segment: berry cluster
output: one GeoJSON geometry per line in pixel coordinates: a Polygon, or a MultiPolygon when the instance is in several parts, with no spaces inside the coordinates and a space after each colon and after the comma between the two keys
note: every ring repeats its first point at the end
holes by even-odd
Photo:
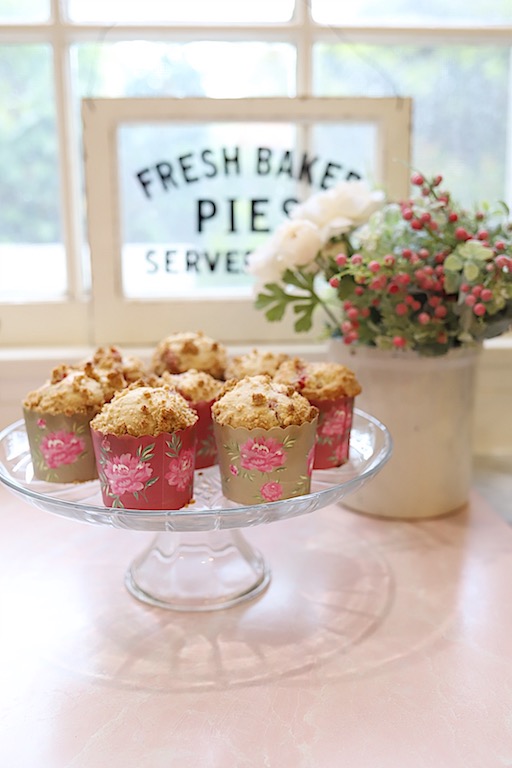
{"type": "Polygon", "coordinates": [[[399,204],[389,203],[371,217],[368,223],[358,231],[334,239],[317,255],[316,262],[334,292],[334,297],[323,297],[331,317],[341,308],[341,318],[337,329],[330,322],[330,332],[343,337],[345,344],[365,344],[383,348],[413,349],[425,354],[443,354],[453,347],[473,344],[507,330],[512,320],[512,228],[505,205],[495,211],[483,206],[474,212],[465,211],[452,200],[450,194],[442,189],[442,177],[427,178],[416,172],[411,179],[418,193],[399,204]]]}

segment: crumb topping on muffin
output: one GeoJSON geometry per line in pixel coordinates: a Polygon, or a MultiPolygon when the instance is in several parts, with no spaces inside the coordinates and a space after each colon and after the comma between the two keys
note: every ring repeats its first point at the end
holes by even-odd
{"type": "Polygon", "coordinates": [[[207,372],[215,378],[223,379],[227,358],[227,351],[223,345],[200,332],[184,332],[171,335],[161,340],[157,345],[152,358],[152,368],[159,376],[165,371],[175,374],[184,372],[190,369],[194,369],[207,372]]]}
{"type": "Polygon", "coordinates": [[[179,393],[167,386],[151,387],[135,384],[115,394],[111,402],[105,405],[100,412],[91,422],[91,428],[98,432],[119,436],[126,435],[137,437],[149,435],[156,436],[164,432],[172,433],[195,424],[198,418],[196,414],[183,397],[179,393]]]}
{"type": "Polygon", "coordinates": [[[100,371],[119,371],[124,377],[127,383],[131,383],[146,376],[146,368],[142,361],[135,356],[126,354],[119,347],[113,346],[101,346],[97,348],[91,357],[83,362],[82,367],[90,363],[94,369],[100,369],[100,371]]]}
{"type": "Polygon", "coordinates": [[[274,378],[276,382],[287,384],[293,387],[305,397],[314,400],[332,400],[344,397],[356,397],[362,390],[353,371],[339,363],[331,362],[318,362],[306,361],[300,358],[293,358],[292,360],[286,361],[281,365],[274,378]]]}
{"type": "Polygon", "coordinates": [[[23,406],[27,409],[54,415],[62,414],[68,416],[75,414],[96,414],[104,404],[106,397],[105,388],[97,377],[89,375],[87,371],[77,370],[65,365],[60,365],[53,369],[50,380],[37,389],[29,392],[23,401],[23,406]]]}
{"type": "Polygon", "coordinates": [[[249,376],[265,374],[273,376],[281,364],[285,361],[289,359],[289,356],[283,353],[254,349],[250,352],[242,355],[235,356],[228,360],[225,373],[225,379],[233,378],[240,379],[249,376]]]}
{"type": "Polygon", "coordinates": [[[224,392],[212,407],[212,414],[215,421],[222,426],[268,429],[275,427],[285,427],[313,422],[319,411],[292,387],[275,382],[269,375],[258,375],[237,380],[231,379],[224,387],[224,392]]]}
{"type": "Polygon", "coordinates": [[[223,388],[223,383],[205,371],[199,371],[195,369],[191,369],[185,372],[177,374],[172,374],[166,371],[161,375],[161,381],[176,389],[179,393],[189,401],[195,403],[215,400],[220,394],[223,388]]]}

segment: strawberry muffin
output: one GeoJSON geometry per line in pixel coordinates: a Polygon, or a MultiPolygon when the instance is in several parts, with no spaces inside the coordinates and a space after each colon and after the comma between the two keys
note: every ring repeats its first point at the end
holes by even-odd
{"type": "Polygon", "coordinates": [[[318,409],[319,413],[314,468],[319,469],[340,466],[348,460],[354,400],[361,391],[361,387],[352,371],[339,363],[329,362],[309,362],[299,358],[295,358],[282,364],[274,377],[274,381],[294,387],[318,409]]]}
{"type": "Polygon", "coordinates": [[[223,395],[212,405],[212,411],[223,493],[229,499],[244,504],[258,504],[307,494],[310,489],[318,410],[290,386],[275,383],[269,375],[259,375],[227,382],[223,395]]]}

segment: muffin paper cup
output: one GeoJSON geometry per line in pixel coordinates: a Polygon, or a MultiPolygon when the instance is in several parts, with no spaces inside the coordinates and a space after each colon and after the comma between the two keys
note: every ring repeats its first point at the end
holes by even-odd
{"type": "Polygon", "coordinates": [[[173,433],[162,433],[157,436],[145,436],[139,437],[110,435],[91,430],[102,495],[105,506],[142,510],[180,509],[191,501],[193,494],[196,439],[196,425],[173,433]]]}
{"type": "Polygon", "coordinates": [[[81,414],[71,416],[48,414],[24,408],[23,412],[35,477],[40,480],[59,483],[83,482],[97,478],[95,458],[89,425],[92,416],[81,414]]]}
{"type": "Polygon", "coordinates": [[[223,494],[227,498],[240,503],[249,505],[276,501],[309,493],[313,466],[317,420],[313,422],[284,428],[276,427],[269,430],[237,428],[219,425],[214,421],[214,431],[217,447],[219,468],[223,494]]]}
{"type": "Polygon", "coordinates": [[[198,420],[196,424],[197,436],[196,457],[196,461],[195,465],[196,469],[202,469],[217,464],[217,451],[213,427],[211,408],[214,400],[210,401],[190,402],[190,407],[195,410],[198,416],[198,420]]]}
{"type": "Polygon", "coordinates": [[[310,403],[318,408],[319,412],[317,432],[317,442],[315,452],[314,469],[324,469],[339,466],[347,462],[349,457],[350,435],[352,423],[354,401],[354,397],[344,397],[334,400],[316,400],[310,399],[310,403]]]}

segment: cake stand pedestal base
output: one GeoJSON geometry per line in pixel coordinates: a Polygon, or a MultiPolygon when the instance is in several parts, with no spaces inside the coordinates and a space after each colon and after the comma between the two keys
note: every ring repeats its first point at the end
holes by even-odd
{"type": "Polygon", "coordinates": [[[263,592],[270,582],[270,572],[261,554],[248,543],[237,529],[230,530],[177,533],[172,531],[159,533],[148,548],[133,563],[126,574],[125,583],[131,595],[144,602],[167,609],[181,611],[209,611],[229,607],[253,598],[263,592]]]}

